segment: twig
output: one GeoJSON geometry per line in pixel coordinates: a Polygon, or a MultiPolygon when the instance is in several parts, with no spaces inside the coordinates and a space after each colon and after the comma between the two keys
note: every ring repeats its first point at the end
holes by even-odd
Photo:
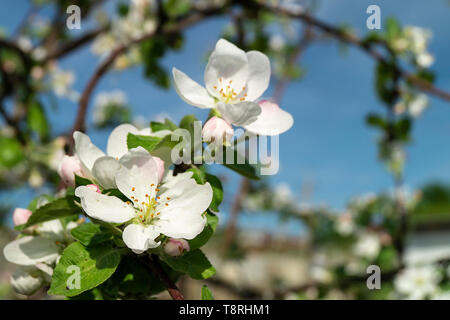
{"type": "MultiPolygon", "coordinates": [[[[95,71],[82,93],[79,103],[79,106],[75,122],[72,129],[72,133],[76,131],[84,131],[86,112],[87,114],[88,103],[94,89],[101,78],[109,69],[116,59],[119,56],[127,51],[130,47],[146,40],[150,39],[156,35],[156,32],[152,32],[132,41],[127,44],[119,47],[112,51],[110,54],[95,71]]],[[[173,25],[169,25],[162,28],[158,34],[166,35],[180,31],[202,20],[207,17],[217,14],[220,10],[216,8],[202,11],[195,11],[183,18],[173,25]]]]}
{"type": "MultiPolygon", "coordinates": [[[[377,61],[384,64],[389,64],[382,54],[375,50],[372,46],[365,43],[358,37],[350,33],[328,24],[320,20],[319,20],[305,12],[297,12],[295,13],[286,9],[265,4],[255,0],[249,0],[250,3],[271,12],[283,15],[291,18],[298,19],[309,25],[311,25],[336,38],[346,43],[359,48],[377,61]]],[[[445,100],[450,101],[450,93],[445,91],[422,79],[396,66],[396,72],[398,72],[402,78],[406,80],[421,90],[445,100]]],[[[386,48],[389,46],[384,42],[378,42],[386,48]]]]}
{"type": "MultiPolygon", "coordinates": [[[[288,59],[287,64],[292,65],[296,63],[306,49],[311,43],[311,42],[314,37],[310,26],[308,24],[305,28],[302,36],[298,44],[288,59]]],[[[290,79],[284,76],[284,77],[280,78],[275,85],[274,91],[273,98],[275,102],[279,103],[283,95],[287,85],[289,83],[290,79]]]]}
{"type": "Polygon", "coordinates": [[[157,255],[152,255],[150,256],[149,257],[149,261],[147,264],[153,273],[157,275],[163,283],[165,285],[166,289],[174,301],[175,300],[184,300],[184,298],[182,294],[175,284],[168,276],[164,271],[161,266],[159,262],[159,259],[157,255]]]}
{"type": "Polygon", "coordinates": [[[89,32],[63,45],[59,48],[50,53],[46,56],[42,62],[44,64],[51,60],[57,59],[88,43],[103,32],[107,31],[110,27],[109,25],[105,25],[89,32]]]}

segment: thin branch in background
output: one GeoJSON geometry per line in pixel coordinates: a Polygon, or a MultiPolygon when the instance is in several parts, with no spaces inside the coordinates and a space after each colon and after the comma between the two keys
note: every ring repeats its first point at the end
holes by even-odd
{"type": "MultiPolygon", "coordinates": [[[[355,35],[328,24],[311,16],[306,12],[299,12],[295,13],[290,10],[265,4],[256,0],[252,0],[249,2],[270,12],[280,14],[291,18],[298,19],[307,24],[313,26],[334,37],[345,43],[352,45],[361,49],[377,61],[386,65],[390,65],[384,56],[374,49],[372,45],[368,45],[355,35]]],[[[396,66],[397,71],[403,79],[404,79],[419,89],[444,100],[450,101],[450,93],[443,90],[435,86],[431,83],[420,78],[396,66]]],[[[378,42],[387,49],[390,47],[384,42],[378,42]]]]}
{"type": "MultiPolygon", "coordinates": [[[[146,40],[150,39],[156,35],[156,32],[152,32],[132,41],[127,44],[119,47],[112,51],[96,70],[89,80],[88,83],[82,93],[80,98],[78,112],[72,129],[72,133],[76,131],[84,131],[85,127],[85,122],[89,101],[94,89],[102,77],[109,69],[113,64],[117,57],[126,52],[130,47],[146,40]]],[[[166,35],[180,31],[186,28],[220,12],[221,8],[215,8],[211,9],[207,9],[202,11],[194,11],[178,21],[174,24],[163,27],[159,32],[160,35],[166,35]]],[[[73,142],[69,142],[70,149],[73,149],[73,142]]]]}
{"type": "MultiPolygon", "coordinates": [[[[291,55],[289,57],[287,63],[288,66],[296,64],[304,52],[311,43],[314,38],[314,35],[311,28],[308,24],[304,30],[301,38],[291,55]]],[[[289,77],[286,76],[282,77],[276,82],[274,90],[273,98],[275,102],[279,103],[285,91],[287,86],[290,81],[289,77]]]]}
{"type": "Polygon", "coordinates": [[[105,25],[94,30],[90,31],[83,35],[67,43],[56,49],[52,52],[48,54],[42,62],[44,64],[51,60],[57,59],[70,53],[88,43],[99,35],[107,31],[110,27],[109,25],[105,25]]]}

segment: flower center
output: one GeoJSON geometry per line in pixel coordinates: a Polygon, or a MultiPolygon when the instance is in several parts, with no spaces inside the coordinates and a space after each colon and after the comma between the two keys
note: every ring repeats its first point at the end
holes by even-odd
{"type": "Polygon", "coordinates": [[[246,92],[246,86],[244,86],[241,90],[237,92],[238,89],[235,89],[232,84],[232,79],[227,82],[223,81],[223,79],[219,77],[219,84],[212,87],[217,91],[220,100],[225,103],[233,103],[239,101],[243,101],[245,100],[247,95],[246,92]]]}
{"type": "MultiPolygon", "coordinates": [[[[149,225],[160,219],[161,212],[157,210],[158,206],[161,204],[165,206],[169,206],[170,197],[165,197],[163,200],[157,193],[161,190],[153,184],[150,185],[149,193],[144,195],[145,199],[139,199],[135,196],[130,197],[133,202],[136,214],[136,219],[135,217],[134,222],[140,224],[149,225]],[[155,196],[151,196],[153,193],[155,196]]],[[[131,191],[135,194],[136,188],[132,186],[131,191]]],[[[131,205],[131,201],[127,203],[131,205]]]]}

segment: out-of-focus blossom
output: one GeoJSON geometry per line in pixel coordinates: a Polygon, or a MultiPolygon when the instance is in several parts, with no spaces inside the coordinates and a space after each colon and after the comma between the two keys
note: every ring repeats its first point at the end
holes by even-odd
{"type": "Polygon", "coordinates": [[[358,239],[353,249],[354,252],[357,256],[366,258],[371,260],[377,257],[379,253],[381,248],[381,244],[379,238],[376,234],[368,233],[361,233],[358,237],[358,239]]]}
{"type": "Polygon", "coordinates": [[[420,266],[409,267],[401,271],[396,277],[394,281],[394,285],[397,292],[407,299],[417,300],[422,299],[429,298],[438,292],[438,284],[441,279],[441,275],[435,266],[431,265],[424,265],[420,266]]]}
{"type": "Polygon", "coordinates": [[[13,213],[13,222],[15,226],[21,225],[26,223],[28,220],[32,213],[30,210],[22,208],[16,208],[13,213]]]}

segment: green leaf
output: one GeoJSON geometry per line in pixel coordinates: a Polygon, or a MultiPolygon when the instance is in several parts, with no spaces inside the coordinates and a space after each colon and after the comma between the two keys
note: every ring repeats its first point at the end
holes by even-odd
{"type": "Polygon", "coordinates": [[[240,155],[235,147],[224,147],[222,153],[223,151],[223,159],[222,164],[226,167],[236,172],[241,175],[254,180],[258,180],[260,179],[257,174],[257,170],[256,166],[249,164],[247,159],[242,155],[240,155]],[[231,153],[233,157],[231,161],[227,161],[227,155],[229,158],[231,153]],[[228,162],[233,162],[230,164],[226,163],[228,162]]]}
{"type": "Polygon", "coordinates": [[[166,118],[164,121],[164,123],[151,121],[153,122],[150,123],[150,127],[152,131],[152,132],[156,132],[164,130],[168,130],[173,131],[177,129],[178,127],[173,122],[166,118]]]}
{"type": "Polygon", "coordinates": [[[193,172],[193,176],[192,177],[197,183],[202,185],[206,183],[206,177],[205,172],[200,169],[197,167],[193,167],[187,170],[188,171],[193,172]]]}
{"type": "Polygon", "coordinates": [[[177,257],[173,257],[165,255],[161,256],[161,259],[165,262],[171,267],[177,271],[188,274],[191,278],[200,280],[208,278],[214,275],[216,271],[202,251],[198,249],[188,252],[182,256],[177,257]]]}
{"type": "Polygon", "coordinates": [[[201,291],[201,300],[214,300],[214,298],[211,292],[207,286],[205,285],[203,285],[201,291]]]}
{"type": "MultiPolygon", "coordinates": [[[[149,258],[147,256],[141,257],[134,255],[129,256],[123,256],[119,266],[113,275],[102,285],[102,289],[106,291],[109,295],[116,296],[119,291],[133,294],[152,295],[159,293],[165,290],[164,284],[160,281],[158,277],[151,273],[148,268],[144,265],[142,260],[149,258]]],[[[161,266],[165,272],[172,281],[176,282],[180,275],[181,274],[168,267],[166,263],[161,262],[161,266]]]]}
{"type": "Polygon", "coordinates": [[[207,173],[205,173],[206,179],[210,184],[212,188],[213,192],[213,197],[212,201],[210,205],[210,209],[215,212],[219,212],[219,206],[221,203],[223,199],[223,189],[222,184],[219,178],[218,178],[214,175],[207,173]]]}
{"type": "Polygon", "coordinates": [[[86,247],[78,242],[74,242],[65,249],[59,262],[55,268],[52,278],[51,285],[48,293],[52,295],[62,295],[70,297],[78,295],[83,292],[96,287],[105,281],[113,274],[120,262],[120,254],[108,245],[103,245],[92,247],[86,247]],[[79,267],[79,288],[76,287],[78,281],[73,281],[76,276],[76,270],[73,266],[79,267]],[[75,270],[71,271],[72,267],[75,270]]]}
{"type": "Polygon", "coordinates": [[[28,126],[32,131],[37,133],[42,141],[49,137],[49,127],[45,113],[44,109],[41,104],[35,101],[36,102],[32,103],[28,109],[27,116],[27,122],[28,126]]]}
{"type": "Polygon", "coordinates": [[[81,186],[85,186],[93,183],[92,181],[86,178],[79,176],[75,174],[75,183],[76,187],[81,186]]]}
{"type": "Polygon", "coordinates": [[[0,137],[0,167],[9,168],[13,167],[19,163],[24,159],[24,155],[20,143],[16,139],[7,137],[0,137]]]}
{"type": "Polygon", "coordinates": [[[58,219],[64,217],[75,215],[81,213],[80,207],[76,205],[74,201],[76,198],[73,196],[67,196],[63,198],[60,198],[45,205],[41,207],[34,211],[28,220],[24,227],[28,227],[36,224],[51,220],[58,219]]]}
{"type": "Polygon", "coordinates": [[[162,138],[150,136],[146,136],[136,135],[129,133],[127,137],[127,144],[129,149],[138,147],[140,146],[150,152],[154,150],[158,144],[162,141],[162,138]]]}
{"type": "Polygon", "coordinates": [[[366,117],[366,121],[368,125],[375,127],[381,128],[382,129],[386,128],[386,123],[384,119],[380,116],[376,114],[371,113],[366,117]]]}
{"type": "Polygon", "coordinates": [[[71,235],[85,246],[93,246],[106,241],[112,239],[113,235],[97,224],[91,223],[85,223],[75,228],[71,231],[71,235]]]}
{"type": "Polygon", "coordinates": [[[187,130],[191,132],[191,134],[193,134],[194,126],[194,122],[197,121],[195,115],[187,115],[183,117],[180,122],[179,127],[187,130]]]}
{"type": "Polygon", "coordinates": [[[207,223],[201,233],[193,239],[188,241],[189,242],[190,250],[194,250],[199,248],[206,244],[215,232],[218,222],[218,217],[214,214],[208,211],[207,211],[206,215],[207,219],[207,223]]]}

